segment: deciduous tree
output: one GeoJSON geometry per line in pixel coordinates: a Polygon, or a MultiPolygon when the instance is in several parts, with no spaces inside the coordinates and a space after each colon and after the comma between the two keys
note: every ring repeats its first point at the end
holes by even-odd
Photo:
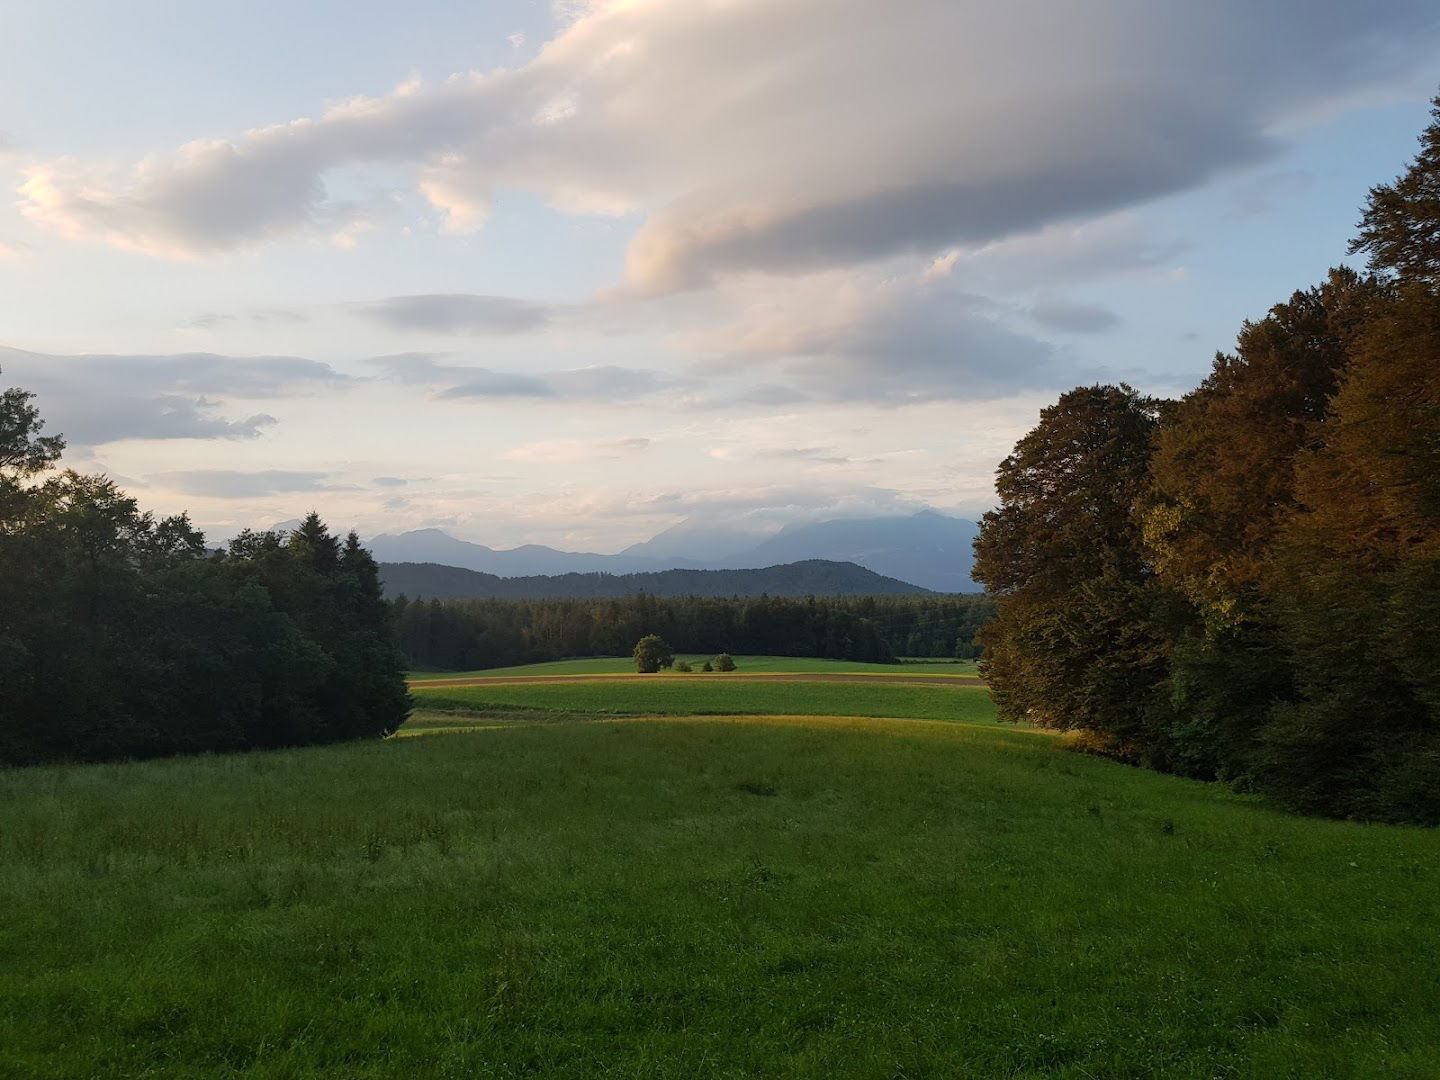
{"type": "Polygon", "coordinates": [[[1151,725],[1150,702],[1165,673],[1165,643],[1155,624],[1151,569],[1144,554],[1136,510],[1148,484],[1148,465],[1164,404],[1123,385],[1082,387],[1061,396],[1001,464],[996,477],[1000,508],[985,515],[976,545],[975,577],[985,583],[996,599],[998,617],[982,631],[985,652],[982,664],[1004,718],[1089,731],[1124,756],[1145,760],[1165,752],[1151,725]]]}
{"type": "Polygon", "coordinates": [[[653,634],[648,634],[640,639],[634,647],[633,656],[638,672],[644,674],[656,673],[665,668],[669,668],[673,662],[673,652],[660,636],[653,634]]]}

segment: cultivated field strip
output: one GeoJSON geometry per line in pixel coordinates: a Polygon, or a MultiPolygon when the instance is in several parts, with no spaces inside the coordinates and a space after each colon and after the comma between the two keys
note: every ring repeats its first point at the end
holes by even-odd
{"type": "MultiPolygon", "coordinates": [[[[882,680],[886,683],[985,689],[987,684],[976,675],[922,675],[859,673],[696,673],[685,678],[729,683],[737,682],[864,683],[882,680]]],[[[568,682],[654,681],[674,682],[679,676],[666,673],[645,675],[627,673],[623,674],[605,674],[466,676],[454,678],[428,677],[410,680],[412,689],[539,684],[561,681],[568,682]]]]}

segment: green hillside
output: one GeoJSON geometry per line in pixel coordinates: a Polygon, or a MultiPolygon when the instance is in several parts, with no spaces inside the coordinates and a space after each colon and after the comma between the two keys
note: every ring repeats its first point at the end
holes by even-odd
{"type": "MultiPolygon", "coordinates": [[[[1051,735],[991,725],[988,696],[979,690],[892,686],[751,684],[763,691],[811,690],[811,710],[831,709],[830,689],[890,711],[893,691],[930,691],[912,710],[968,721],[707,717],[604,720],[556,711],[423,714],[415,722],[497,724],[494,730],[279,752],[0,772],[0,1072],[13,1076],[680,1077],[1198,1077],[1435,1076],[1439,1071],[1440,833],[1283,816],[1217,788],[1065,752],[1051,735]]],[[[718,690],[710,705],[737,705],[742,683],[672,683],[718,690]]]]}

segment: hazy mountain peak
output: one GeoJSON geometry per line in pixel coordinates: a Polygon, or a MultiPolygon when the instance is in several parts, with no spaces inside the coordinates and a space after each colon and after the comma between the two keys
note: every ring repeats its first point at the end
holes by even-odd
{"type": "Polygon", "coordinates": [[[970,577],[975,523],[927,509],[914,512],[792,523],[770,535],[758,535],[752,530],[685,521],[615,555],[563,551],[535,543],[501,550],[458,539],[435,527],[378,537],[370,541],[371,550],[381,562],[433,563],[506,577],[591,573],[633,574],[673,569],[746,569],[817,560],[854,563],[875,573],[937,591],[972,592],[980,589],[970,577]]]}

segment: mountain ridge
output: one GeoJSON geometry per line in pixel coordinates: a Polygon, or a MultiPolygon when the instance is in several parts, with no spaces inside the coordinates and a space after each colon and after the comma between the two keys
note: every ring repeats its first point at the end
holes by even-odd
{"type": "Polygon", "coordinates": [[[458,567],[430,563],[380,562],[381,581],[387,595],[429,599],[517,599],[608,598],[647,593],[659,597],[688,596],[924,595],[929,591],[913,584],[877,574],[855,564],[820,559],[750,569],[675,569],[635,574],[575,573],[507,578],[458,567]]]}
{"type": "Polygon", "coordinates": [[[534,543],[503,550],[456,538],[436,528],[377,536],[366,543],[378,561],[389,563],[432,563],[508,578],[598,573],[621,574],[654,573],[669,570],[724,570],[755,569],[814,560],[851,563],[881,575],[940,592],[981,592],[970,574],[973,564],[973,543],[979,529],[974,522],[926,509],[912,514],[833,519],[790,525],[767,537],[754,539],[739,530],[683,523],[618,553],[569,552],[534,543]],[[717,556],[731,541],[749,538],[754,542],[717,556]]]}

